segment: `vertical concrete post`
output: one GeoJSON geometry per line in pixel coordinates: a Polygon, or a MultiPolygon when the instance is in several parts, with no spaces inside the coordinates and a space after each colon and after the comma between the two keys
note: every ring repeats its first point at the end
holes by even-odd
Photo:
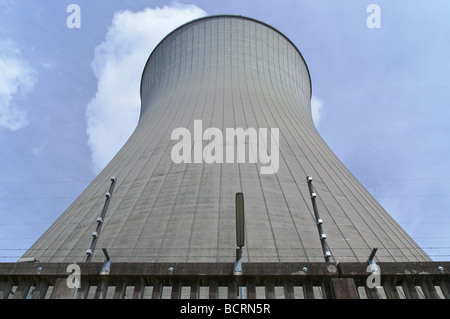
{"type": "Polygon", "coordinates": [[[287,281],[286,283],[285,281],[284,288],[285,298],[288,299],[294,299],[295,297],[294,292],[294,288],[292,282],[287,281]]]}
{"type": "Polygon", "coordinates": [[[213,279],[211,281],[210,279],[209,292],[209,299],[217,299],[218,297],[218,284],[217,280],[213,279]]]}
{"type": "Polygon", "coordinates": [[[191,283],[190,295],[190,299],[199,299],[200,287],[199,282],[200,281],[196,280],[191,283]]]}
{"type": "Polygon", "coordinates": [[[256,299],[256,289],[255,284],[253,280],[250,280],[248,281],[247,282],[246,288],[247,292],[247,299],[256,299]]]}
{"type": "Polygon", "coordinates": [[[424,294],[427,299],[441,299],[437,292],[435,287],[431,279],[427,278],[422,281],[421,287],[424,294]]]}
{"type": "Polygon", "coordinates": [[[353,278],[332,278],[331,280],[331,284],[333,292],[334,298],[337,299],[360,299],[359,295],[354,282],[353,278]]]}
{"type": "Polygon", "coordinates": [[[304,295],[305,300],[306,299],[315,299],[314,294],[313,286],[311,281],[305,281],[302,286],[304,295]]]}
{"type": "Polygon", "coordinates": [[[402,287],[407,299],[420,299],[416,288],[413,283],[408,281],[404,281],[402,284],[402,287]]]}
{"type": "Polygon", "coordinates": [[[26,299],[31,286],[31,283],[27,281],[23,280],[25,281],[21,281],[15,290],[13,299],[26,299]]]}
{"type": "Polygon", "coordinates": [[[46,295],[49,285],[47,281],[43,280],[42,280],[40,281],[39,281],[32,295],[32,299],[44,299],[46,295]]]}
{"type": "Polygon", "coordinates": [[[237,286],[236,281],[232,280],[228,282],[228,299],[236,299],[237,297],[237,286]]]}
{"type": "Polygon", "coordinates": [[[12,286],[13,288],[13,283],[9,280],[4,281],[0,282],[0,299],[7,299],[11,292],[12,286]]]}
{"type": "Polygon", "coordinates": [[[124,299],[125,296],[126,286],[125,282],[122,280],[121,280],[116,283],[115,288],[113,295],[113,299],[124,299]]]}
{"type": "Polygon", "coordinates": [[[163,287],[162,288],[162,283],[158,280],[156,280],[153,285],[152,299],[161,299],[163,287]]]}
{"type": "Polygon", "coordinates": [[[446,299],[450,299],[450,281],[446,280],[443,280],[440,285],[441,291],[443,292],[444,296],[446,299]]]}
{"type": "Polygon", "coordinates": [[[274,282],[272,280],[268,280],[265,284],[266,299],[275,299],[275,295],[274,282]]]}
{"type": "Polygon", "coordinates": [[[398,292],[396,288],[395,282],[387,280],[386,280],[383,285],[384,290],[387,298],[390,299],[400,299],[399,293],[398,292]]]}
{"type": "Polygon", "coordinates": [[[135,284],[134,290],[133,293],[133,299],[142,299],[144,294],[145,286],[145,282],[144,278],[139,278],[135,284]]]}
{"type": "Polygon", "coordinates": [[[181,295],[181,289],[182,285],[180,281],[178,280],[174,280],[176,281],[173,281],[171,293],[171,299],[180,299],[181,295]]]}

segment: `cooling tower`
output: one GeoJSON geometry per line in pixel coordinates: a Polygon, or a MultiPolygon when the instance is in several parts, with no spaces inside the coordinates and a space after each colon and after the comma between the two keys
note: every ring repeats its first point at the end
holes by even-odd
{"type": "Polygon", "coordinates": [[[235,201],[236,193],[243,193],[245,213],[243,262],[324,262],[366,262],[373,248],[378,248],[377,259],[385,262],[431,260],[358,181],[329,148],[314,126],[311,113],[311,79],[306,63],[297,47],[284,35],[269,25],[247,17],[221,15],[201,18],[182,25],[166,36],[151,53],[143,71],[141,85],[141,111],[138,125],[125,145],[86,189],[26,253],[23,257],[34,257],[42,262],[63,262],[104,261],[102,248],[106,248],[114,262],[234,262],[236,255],[236,228],[235,201]]]}

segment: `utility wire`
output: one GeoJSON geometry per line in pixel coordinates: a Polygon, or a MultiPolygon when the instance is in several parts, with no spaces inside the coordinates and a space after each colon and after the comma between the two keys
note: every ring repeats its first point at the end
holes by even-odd
{"type": "Polygon", "coordinates": [[[69,180],[63,181],[65,180],[62,180],[58,181],[0,181],[0,185],[3,184],[51,184],[70,183],[88,183],[92,181],[88,180],[69,180]]]}
{"type": "Polygon", "coordinates": [[[441,177],[425,178],[403,178],[399,177],[401,178],[392,178],[372,179],[363,179],[365,178],[358,179],[359,181],[372,182],[410,182],[415,181],[413,182],[422,181],[450,181],[450,177],[445,177],[439,178],[441,177]]]}
{"type": "Polygon", "coordinates": [[[75,197],[2,197],[4,198],[0,198],[0,202],[2,200],[61,200],[72,199],[75,197]]]}

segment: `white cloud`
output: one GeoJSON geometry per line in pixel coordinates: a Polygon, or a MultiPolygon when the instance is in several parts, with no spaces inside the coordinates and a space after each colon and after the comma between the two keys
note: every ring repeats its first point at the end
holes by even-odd
{"type": "Polygon", "coordinates": [[[27,113],[24,109],[14,103],[15,98],[21,98],[32,90],[36,81],[36,73],[31,67],[26,60],[23,59],[20,51],[12,41],[4,41],[0,43],[0,126],[13,131],[20,129],[28,124],[27,113]]]}
{"type": "Polygon", "coordinates": [[[313,95],[311,99],[311,109],[313,121],[316,127],[318,127],[321,117],[321,111],[323,106],[323,102],[317,97],[313,95]]]}
{"type": "Polygon", "coordinates": [[[203,10],[193,5],[175,4],[158,8],[149,8],[138,12],[124,11],[116,12],[103,42],[95,49],[95,56],[92,65],[98,83],[96,95],[89,103],[87,109],[87,114],[89,145],[91,149],[93,166],[95,173],[103,169],[106,165],[125,143],[137,125],[140,111],[140,80],[145,63],[154,47],[171,31],[182,24],[206,14],[203,10]]]}

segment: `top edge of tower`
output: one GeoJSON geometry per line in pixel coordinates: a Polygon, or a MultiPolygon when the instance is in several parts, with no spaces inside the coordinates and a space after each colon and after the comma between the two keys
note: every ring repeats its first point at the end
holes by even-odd
{"type": "Polygon", "coordinates": [[[306,67],[308,75],[310,87],[310,99],[312,96],[312,85],[310,72],[307,64],[302,54],[296,45],[285,35],[280,31],[274,27],[266,23],[251,17],[241,15],[225,14],[219,14],[215,15],[210,15],[194,19],[183,24],[179,26],[170,32],[155,46],[146,62],[142,72],[140,87],[140,97],[142,101],[142,91],[144,75],[148,66],[149,62],[153,55],[165,40],[175,33],[189,25],[202,21],[213,19],[227,18],[231,18],[240,19],[251,21],[258,23],[273,30],[279,34],[289,42],[292,46],[298,53],[306,67]]]}

